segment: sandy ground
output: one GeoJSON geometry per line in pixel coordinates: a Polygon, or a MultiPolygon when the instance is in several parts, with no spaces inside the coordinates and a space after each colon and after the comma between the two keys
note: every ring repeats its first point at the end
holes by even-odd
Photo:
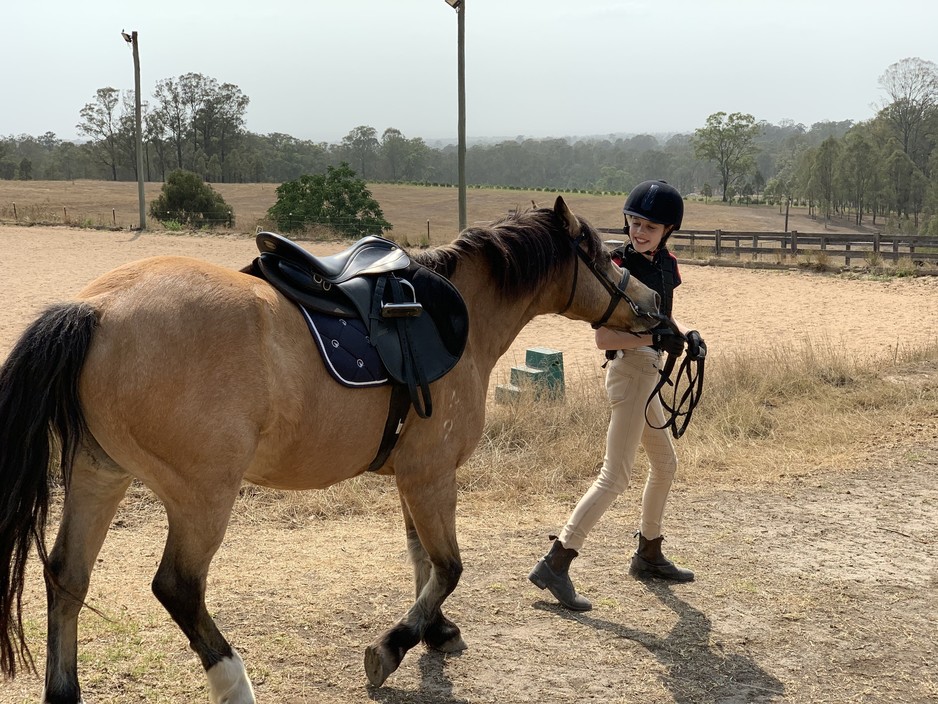
{"type": "MultiPolygon", "coordinates": [[[[728,490],[692,491],[676,486],[669,512],[670,537],[681,561],[699,572],[697,582],[673,586],[636,582],[626,575],[631,539],[622,529],[636,522],[637,497],[616,504],[591,537],[589,555],[578,562],[578,586],[594,599],[595,611],[578,616],[559,610],[524,578],[545,545],[542,538],[567,512],[570,506],[535,500],[523,514],[458,515],[466,572],[445,609],[461,627],[471,649],[453,657],[414,649],[383,689],[367,688],[360,665],[363,646],[400,616],[413,597],[399,517],[377,516],[295,526],[234,523],[215,562],[210,584],[212,614],[244,654],[261,702],[472,704],[479,702],[679,702],[683,704],[759,702],[938,702],[938,647],[934,646],[938,609],[938,421],[920,417],[889,443],[870,446],[855,473],[790,480],[770,491],[728,490]]],[[[938,279],[855,280],[797,272],[685,266],[674,314],[703,333],[713,355],[744,353],[748,348],[825,341],[856,354],[888,354],[898,346],[934,340],[938,331],[938,279]]],[[[148,592],[161,547],[164,521],[118,520],[100,557],[89,598],[114,620],[103,624],[91,616],[82,638],[112,643],[106,661],[80,661],[87,702],[206,701],[204,679],[183,638],[148,592]],[[137,652],[155,649],[166,655],[141,662],[137,652]]],[[[128,261],[159,253],[187,254],[239,268],[255,255],[252,239],[0,227],[3,268],[0,356],[4,356],[21,330],[44,305],[67,297],[97,275],[128,261]]],[[[503,377],[532,345],[562,350],[569,375],[597,373],[600,358],[587,325],[548,315],[528,325],[496,371],[503,377]]],[[[29,676],[0,684],[0,704],[37,702],[42,682],[29,676]]],[[[27,592],[30,617],[41,620],[45,605],[40,579],[27,592]]],[[[31,632],[35,653],[42,655],[42,633],[31,632]]]]}

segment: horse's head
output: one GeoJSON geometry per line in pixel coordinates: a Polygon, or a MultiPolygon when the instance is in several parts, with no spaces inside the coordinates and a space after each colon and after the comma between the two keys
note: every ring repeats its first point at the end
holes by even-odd
{"type": "Polygon", "coordinates": [[[587,222],[574,215],[560,195],[554,203],[554,214],[565,225],[571,248],[575,254],[572,266],[569,298],[560,312],[568,317],[587,320],[596,328],[603,326],[633,332],[647,331],[658,324],[659,297],[656,293],[615,264],[595,229],[587,222]]]}

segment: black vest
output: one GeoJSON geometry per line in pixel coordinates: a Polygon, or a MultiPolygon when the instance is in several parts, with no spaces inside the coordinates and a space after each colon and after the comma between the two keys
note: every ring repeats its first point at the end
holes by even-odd
{"type": "Polygon", "coordinates": [[[670,317],[672,313],[673,291],[681,282],[677,260],[666,248],[659,249],[650,262],[643,254],[636,252],[631,244],[627,244],[623,249],[619,250],[623,254],[621,266],[627,269],[644,284],[658,293],[661,299],[661,312],[670,317]]]}

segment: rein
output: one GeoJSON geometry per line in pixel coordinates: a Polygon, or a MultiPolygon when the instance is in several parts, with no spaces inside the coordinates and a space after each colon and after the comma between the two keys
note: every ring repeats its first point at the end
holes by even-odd
{"type": "MultiPolygon", "coordinates": [[[[664,367],[659,371],[660,379],[651,393],[645,407],[645,419],[649,426],[656,429],[670,428],[672,436],[676,439],[681,437],[689,424],[694,410],[700,402],[703,390],[706,351],[701,349],[701,354],[693,357],[686,355],[679,366],[674,382],[670,378],[678,358],[668,353],[664,367]],[[657,395],[668,418],[662,426],[655,426],[648,419],[648,407],[657,395]],[[670,402],[663,395],[664,386],[673,386],[670,402]],[[686,378],[687,386],[679,396],[682,378],[686,378]]],[[[681,334],[676,325],[668,318],[667,323],[676,334],[681,334]]]]}

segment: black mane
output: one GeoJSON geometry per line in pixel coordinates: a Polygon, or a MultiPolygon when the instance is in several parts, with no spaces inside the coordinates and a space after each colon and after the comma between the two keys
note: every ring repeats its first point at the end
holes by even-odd
{"type": "MultiPolygon", "coordinates": [[[[411,255],[413,260],[448,278],[452,276],[464,255],[480,254],[488,264],[493,282],[500,292],[507,296],[527,295],[540,288],[545,280],[553,276],[566,265],[570,267],[570,259],[574,254],[564,221],[550,208],[541,208],[512,214],[488,226],[475,226],[468,228],[452,243],[411,255]]],[[[580,218],[581,231],[587,235],[584,245],[588,256],[597,262],[608,255],[595,229],[580,218]]]]}

